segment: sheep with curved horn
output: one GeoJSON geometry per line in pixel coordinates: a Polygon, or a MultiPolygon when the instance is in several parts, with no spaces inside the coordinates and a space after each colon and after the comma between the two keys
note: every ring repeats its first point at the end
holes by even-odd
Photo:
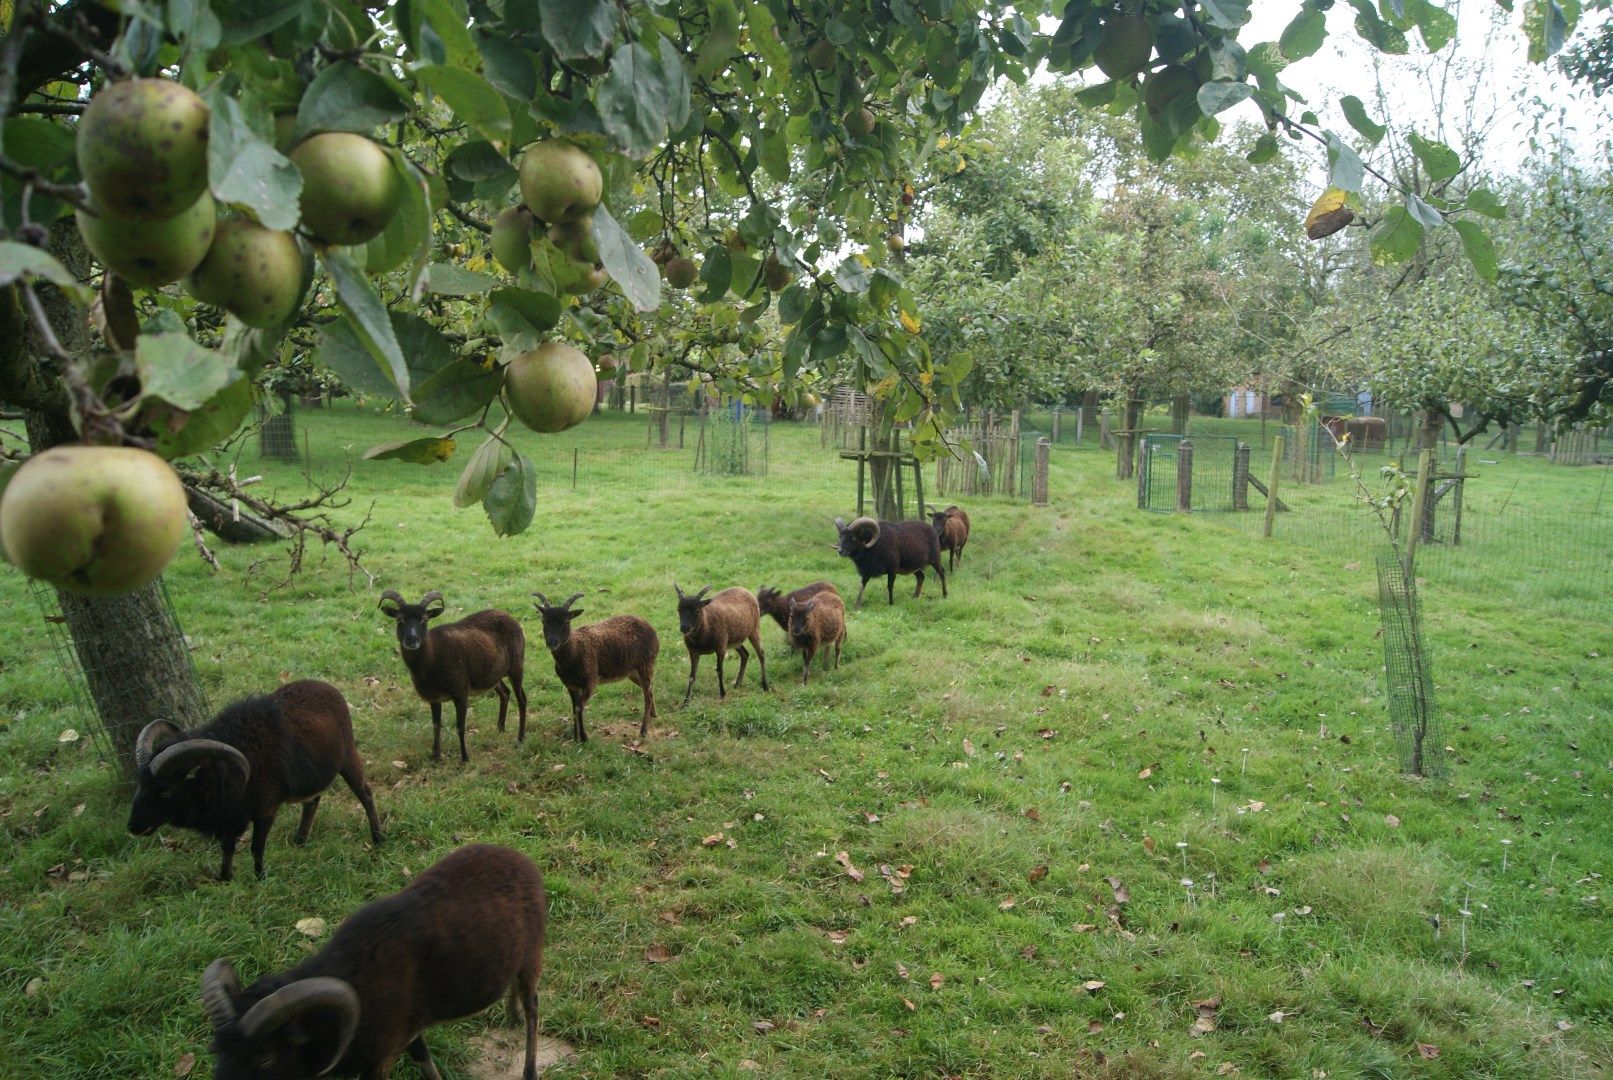
{"type": "Polygon", "coordinates": [[[518,743],[524,741],[528,705],[523,684],[525,636],[519,621],[498,609],[484,609],[454,623],[428,628],[429,621],[440,616],[446,608],[440,591],[428,591],[417,604],[408,604],[398,592],[389,589],[382,592],[378,607],[396,622],[400,653],[418,696],[430,705],[433,723],[433,761],[441,761],[442,705],[453,702],[462,763],[467,762],[466,727],[469,698],[491,692],[499,696],[498,731],[503,733],[512,689],[519,711],[518,743]]]}
{"type": "Polygon", "coordinates": [[[135,835],[148,835],[166,823],[192,829],[219,840],[221,851],[220,879],[231,880],[236,843],[250,824],[254,870],[262,878],[267,837],[281,806],[300,803],[303,811],[294,839],[299,845],[307,841],[322,794],[339,774],[365,809],[374,845],[383,841],[375,805],[354,740],[349,709],[339,690],[324,682],[305,680],[288,683],[266,696],[246,698],[225,708],[206,726],[187,732],[164,720],[153,721],[140,732],[135,745],[136,788],[127,828],[135,835]]]}
{"type": "Polygon", "coordinates": [[[725,656],[730,649],[737,652],[740,659],[740,667],[733,684],[737,688],[742,680],[748,660],[747,643],[755,650],[761,674],[762,690],[769,690],[763,649],[760,640],[760,607],[755,597],[744,588],[732,587],[707,597],[713,586],[708,585],[692,595],[686,595],[674,581],[673,585],[678,598],[680,630],[690,657],[690,673],[683,704],[687,705],[692,696],[700,655],[715,654],[720,699],[726,697],[723,668],[725,656]]]}
{"type": "Polygon", "coordinates": [[[322,949],[284,972],[268,975],[243,988],[230,961],[216,958],[202,976],[202,1005],[213,1031],[214,1076],[222,1080],[338,1075],[377,1080],[390,1076],[397,1061],[407,1052],[425,1078],[440,1077],[422,1033],[430,1026],[478,1013],[507,994],[526,1022],[525,1080],[536,1080],[537,988],[546,931],[547,905],[541,872],[526,855],[505,846],[471,845],[454,851],[416,877],[404,890],[364,905],[342,922],[322,949]]]}
{"type": "Polygon", "coordinates": [[[585,594],[576,593],[560,604],[553,604],[541,593],[533,592],[542,621],[545,642],[554,660],[556,675],[567,690],[572,701],[573,735],[578,742],[587,742],[583,713],[587,704],[600,684],[626,679],[642,689],[644,703],[639,734],[646,737],[650,720],[656,717],[653,689],[654,669],[660,646],[658,634],[647,621],[632,615],[614,616],[586,626],[573,627],[573,620],[583,612],[570,606],[585,594]]]}
{"type": "Polygon", "coordinates": [[[894,604],[894,581],[898,574],[914,574],[916,578],[915,598],[922,595],[925,568],[933,568],[941,582],[943,597],[947,596],[946,575],[941,563],[939,540],[930,521],[883,522],[864,516],[855,519],[848,525],[843,518],[835,518],[835,524],[839,534],[838,553],[851,559],[858,570],[862,582],[855,607],[861,608],[868,581],[883,574],[887,579],[888,602],[894,604]]]}

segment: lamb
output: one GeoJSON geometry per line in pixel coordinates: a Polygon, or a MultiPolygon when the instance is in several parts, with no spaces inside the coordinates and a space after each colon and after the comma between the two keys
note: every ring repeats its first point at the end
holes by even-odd
{"type": "Polygon", "coordinates": [[[524,741],[528,705],[523,685],[525,638],[520,622],[497,608],[479,611],[457,622],[428,629],[426,623],[444,612],[444,602],[440,591],[427,592],[418,604],[409,604],[394,590],[385,590],[379,603],[381,611],[396,621],[400,653],[419,697],[430,704],[434,729],[432,760],[441,761],[442,702],[453,701],[456,711],[456,723],[462,763],[469,761],[466,746],[466,719],[469,697],[494,691],[499,699],[498,732],[504,731],[512,686],[519,710],[518,743],[524,741]]]}
{"type": "Polygon", "coordinates": [[[824,667],[828,665],[829,647],[833,645],[834,665],[838,670],[842,645],[846,637],[844,601],[834,591],[814,595],[803,603],[792,599],[790,605],[789,635],[793,644],[803,652],[803,684],[807,684],[811,664],[819,649],[824,649],[824,667]]]}
{"type": "Polygon", "coordinates": [[[338,689],[321,681],[301,680],[285,684],[268,695],[245,698],[226,707],[208,725],[186,732],[166,720],[151,721],[140,733],[135,745],[136,787],[127,828],[132,834],[145,837],[166,823],[195,830],[219,840],[222,856],[219,878],[231,881],[236,844],[250,823],[252,830],[251,849],[256,876],[264,876],[264,852],[269,832],[281,806],[301,802],[303,813],[293,841],[299,845],[307,841],[322,794],[339,774],[364,808],[374,845],[383,841],[375,805],[354,740],[348,705],[338,689]]]}
{"type": "Polygon", "coordinates": [[[921,596],[925,567],[933,567],[941,582],[943,597],[947,596],[946,576],[941,564],[939,540],[931,523],[926,521],[881,522],[869,517],[859,517],[848,526],[841,517],[834,520],[839,533],[838,551],[841,555],[853,559],[862,581],[855,607],[862,608],[867,582],[882,574],[886,576],[889,603],[894,604],[894,582],[897,575],[912,573],[917,579],[914,597],[921,596]]]}
{"type": "Polygon", "coordinates": [[[538,1077],[535,1059],[538,1020],[536,994],[546,930],[547,904],[541,872],[527,856],[509,847],[481,844],[458,848],[416,877],[405,889],[361,906],[338,927],[324,948],[286,971],[264,976],[243,990],[230,960],[217,958],[202,975],[202,1004],[213,1031],[214,1076],[221,1079],[337,1076],[384,1080],[406,1050],[424,1077],[441,1080],[422,1033],[429,1026],[477,1013],[507,995],[524,1016],[526,1040],[524,1080],[538,1077]]]}
{"type": "Polygon", "coordinates": [[[931,513],[931,521],[937,535],[941,549],[949,553],[948,570],[954,570],[957,561],[961,561],[963,549],[969,537],[970,523],[967,513],[954,504],[941,511],[931,513]]]}
{"type": "Polygon", "coordinates": [[[639,735],[646,736],[650,720],[656,717],[653,689],[654,669],[660,646],[658,634],[646,620],[630,615],[615,616],[584,627],[574,628],[571,622],[583,612],[570,606],[585,594],[577,593],[559,605],[552,605],[542,593],[534,593],[543,623],[544,640],[554,660],[556,673],[572,699],[573,735],[578,742],[588,741],[584,725],[584,708],[599,685],[626,678],[642,689],[644,702],[639,735]]]}
{"type": "Polygon", "coordinates": [[[715,653],[720,698],[725,698],[723,667],[725,655],[731,648],[739,654],[740,667],[733,684],[736,689],[742,681],[748,659],[745,642],[755,649],[761,672],[761,685],[764,692],[769,689],[759,631],[760,609],[755,597],[743,588],[728,588],[710,597],[706,597],[712,586],[707,586],[694,595],[687,595],[673,583],[678,599],[680,630],[690,657],[690,674],[683,703],[686,707],[693,692],[700,655],[715,653]]]}
{"type": "Polygon", "coordinates": [[[755,593],[761,613],[772,618],[785,633],[788,641],[791,602],[803,602],[821,593],[830,593],[840,597],[837,588],[829,581],[817,581],[785,595],[774,587],[762,587],[755,593]]]}

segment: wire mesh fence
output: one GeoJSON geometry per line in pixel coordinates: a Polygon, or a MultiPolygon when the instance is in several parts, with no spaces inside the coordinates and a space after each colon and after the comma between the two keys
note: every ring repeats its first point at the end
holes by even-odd
{"type": "Polygon", "coordinates": [[[1433,778],[1446,775],[1443,731],[1435,708],[1433,683],[1428,652],[1423,642],[1416,579],[1408,574],[1406,563],[1396,551],[1381,552],[1376,560],[1388,711],[1402,772],[1433,778]]]}

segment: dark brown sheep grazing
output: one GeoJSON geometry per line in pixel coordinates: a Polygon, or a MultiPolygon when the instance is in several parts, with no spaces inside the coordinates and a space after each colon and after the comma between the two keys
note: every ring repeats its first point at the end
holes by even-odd
{"type": "Polygon", "coordinates": [[[537,994],[548,907],[540,870],[527,856],[508,847],[473,844],[450,853],[400,891],[363,906],[342,922],[323,949],[286,971],[264,977],[243,989],[229,960],[219,958],[208,967],[202,979],[202,1003],[213,1032],[216,1080],[260,1080],[330,1076],[385,1080],[405,1051],[428,1080],[441,1080],[422,1033],[428,1027],[479,1012],[508,994],[524,1016],[526,1040],[524,1080],[536,1080],[537,994]]]}
{"type": "Polygon", "coordinates": [[[842,599],[836,593],[822,593],[802,602],[791,600],[789,635],[794,646],[803,652],[803,684],[807,684],[812,661],[821,648],[824,653],[824,666],[828,667],[829,649],[833,647],[834,665],[838,670],[842,645],[846,638],[845,611],[842,599]]]}
{"type": "Polygon", "coordinates": [[[518,743],[524,741],[528,705],[523,686],[525,638],[521,624],[506,612],[487,608],[457,622],[428,629],[426,622],[443,614],[444,602],[440,592],[429,591],[418,604],[408,604],[395,590],[385,590],[380,601],[380,610],[396,621],[400,652],[419,698],[430,704],[433,721],[433,761],[441,760],[442,703],[453,701],[462,762],[467,762],[466,721],[469,698],[493,691],[499,697],[498,731],[503,732],[512,687],[519,711],[518,743]]]}
{"type": "Polygon", "coordinates": [[[970,532],[970,521],[967,513],[954,504],[941,511],[931,513],[932,525],[936,532],[941,550],[949,553],[948,570],[954,570],[957,562],[961,560],[964,547],[968,540],[970,532]]]}
{"type": "Polygon", "coordinates": [[[921,595],[925,568],[933,568],[940,580],[944,598],[947,594],[946,576],[941,564],[939,541],[932,524],[927,521],[881,522],[869,517],[859,517],[848,526],[841,517],[834,520],[839,536],[838,551],[842,556],[850,558],[857,567],[861,580],[856,606],[861,608],[867,583],[879,575],[887,576],[888,602],[894,604],[894,581],[898,574],[914,574],[916,578],[915,598],[921,595]]]}
{"type": "Polygon", "coordinates": [[[690,657],[690,675],[683,704],[688,705],[694,687],[699,657],[705,654],[715,654],[720,698],[726,698],[723,669],[725,655],[731,648],[739,654],[740,666],[733,684],[736,689],[742,680],[748,660],[746,642],[755,650],[760,668],[762,690],[769,690],[765,667],[765,657],[759,637],[760,610],[756,598],[745,589],[736,587],[726,589],[709,598],[705,595],[712,587],[708,585],[693,595],[687,595],[673,583],[678,599],[680,630],[690,657]]]}
{"type": "Polygon", "coordinates": [[[545,642],[554,660],[556,673],[572,698],[574,739],[586,743],[584,708],[599,685],[626,678],[642,689],[644,704],[639,736],[646,736],[650,720],[656,717],[653,689],[654,669],[660,646],[658,634],[646,620],[630,615],[615,616],[583,627],[572,627],[572,621],[583,612],[570,606],[585,594],[577,593],[559,605],[552,605],[542,593],[534,593],[543,624],[545,642]]]}
{"type": "Polygon", "coordinates": [[[147,835],[166,823],[192,829],[219,840],[222,856],[220,879],[231,880],[236,845],[249,824],[252,828],[251,848],[255,872],[262,878],[267,836],[282,805],[303,804],[295,843],[306,843],[322,794],[339,774],[361,803],[368,818],[373,844],[383,840],[373,799],[356,749],[347,702],[334,686],[315,680],[289,682],[268,695],[247,698],[229,705],[204,727],[184,732],[168,721],[152,721],[138,735],[135,749],[136,789],[127,828],[135,835],[147,835]]]}
{"type": "MultiPolygon", "coordinates": [[[[803,602],[821,593],[830,593],[839,598],[838,589],[829,581],[817,581],[784,595],[777,588],[763,587],[757,591],[756,596],[761,613],[773,619],[784,632],[788,641],[790,632],[790,607],[792,602],[803,602]]],[[[794,646],[792,641],[790,645],[793,652],[794,646]]]]}

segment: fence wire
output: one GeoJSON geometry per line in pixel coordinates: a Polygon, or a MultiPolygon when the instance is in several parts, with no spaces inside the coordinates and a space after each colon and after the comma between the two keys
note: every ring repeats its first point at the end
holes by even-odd
{"type": "Polygon", "coordinates": [[[1435,708],[1433,684],[1428,652],[1423,642],[1416,581],[1406,573],[1406,564],[1397,552],[1380,553],[1376,559],[1388,710],[1402,772],[1435,779],[1446,774],[1443,730],[1435,708]]]}

